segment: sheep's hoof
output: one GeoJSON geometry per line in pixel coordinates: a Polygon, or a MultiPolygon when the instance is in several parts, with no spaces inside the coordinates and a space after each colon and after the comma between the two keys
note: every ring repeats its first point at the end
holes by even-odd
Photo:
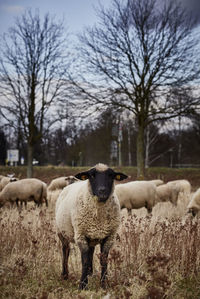
{"type": "Polygon", "coordinates": [[[88,273],[89,276],[92,276],[93,274],[93,269],[89,268],[88,273]]]}
{"type": "Polygon", "coordinates": [[[63,280],[67,280],[68,278],[68,274],[63,274],[62,272],[61,277],[63,280]]]}
{"type": "Polygon", "coordinates": [[[108,281],[106,280],[102,280],[100,284],[100,285],[102,289],[106,289],[108,286],[109,288],[108,281]]]}
{"type": "Polygon", "coordinates": [[[83,281],[81,281],[79,285],[79,289],[82,290],[86,290],[87,288],[87,283],[83,281]]]}

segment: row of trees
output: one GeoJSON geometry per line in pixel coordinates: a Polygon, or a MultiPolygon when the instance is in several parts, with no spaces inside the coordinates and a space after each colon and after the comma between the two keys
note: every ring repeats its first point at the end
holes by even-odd
{"type": "MultiPolygon", "coordinates": [[[[137,132],[134,124],[131,119],[123,118],[119,124],[119,118],[110,111],[105,111],[99,118],[99,122],[95,125],[92,123],[83,128],[68,125],[64,128],[58,128],[45,135],[41,143],[36,144],[34,150],[35,154],[34,159],[38,161],[40,165],[55,165],[86,166],[93,165],[101,161],[111,165],[120,165],[120,163],[127,166],[136,165],[136,146],[137,132]]],[[[162,123],[165,129],[162,129],[161,123],[154,124],[149,126],[145,133],[145,168],[154,166],[177,167],[192,167],[200,165],[200,115],[195,115],[190,119],[182,119],[179,126],[175,123],[171,121],[170,130],[165,127],[169,127],[162,123]]],[[[0,148],[0,163],[4,165],[6,157],[6,149],[10,148],[10,145],[17,144],[20,151],[20,157],[26,157],[26,145],[18,138],[14,137],[11,139],[1,132],[0,137],[0,144],[5,146],[0,148]]]]}
{"type": "MultiPolygon", "coordinates": [[[[99,20],[98,25],[86,29],[79,37],[78,47],[73,51],[67,47],[67,36],[62,23],[56,21],[47,14],[44,19],[40,18],[39,12],[33,13],[29,10],[18,19],[15,25],[3,38],[0,60],[0,112],[4,119],[15,131],[27,147],[28,177],[32,176],[33,149],[45,142],[45,138],[51,134],[51,128],[58,120],[63,126],[72,114],[77,117],[74,124],[79,120],[85,121],[86,117],[97,119],[102,112],[108,109],[115,115],[128,111],[133,120],[128,141],[130,147],[130,135],[136,135],[136,154],[138,177],[144,176],[145,160],[145,145],[146,135],[151,125],[173,118],[192,115],[198,108],[200,103],[198,94],[200,69],[199,64],[199,38],[195,19],[189,16],[189,12],[182,7],[175,1],[166,1],[164,5],[158,6],[156,0],[113,0],[108,10],[100,5],[97,14],[99,20]]],[[[100,157],[92,148],[94,132],[89,132],[86,124],[80,136],[91,140],[84,150],[90,152],[89,156],[100,157]]],[[[67,137],[69,148],[76,143],[77,134],[71,131],[67,137]]],[[[79,160],[83,160],[81,149],[79,155],[79,160]]],[[[62,135],[63,129],[56,131],[62,135]]],[[[106,134],[109,141],[112,136],[106,134]]],[[[108,159],[102,155],[103,161],[108,159]]],[[[97,149],[101,152],[99,143],[97,149]]],[[[48,142],[53,142],[48,138],[48,142]]],[[[62,142],[62,137],[58,142],[62,142]]]]}

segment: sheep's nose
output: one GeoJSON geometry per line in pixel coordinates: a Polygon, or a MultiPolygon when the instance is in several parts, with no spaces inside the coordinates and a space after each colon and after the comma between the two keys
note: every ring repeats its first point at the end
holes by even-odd
{"type": "Polygon", "coordinates": [[[103,196],[103,198],[106,194],[106,188],[103,186],[99,187],[98,190],[99,196],[103,196]]]}

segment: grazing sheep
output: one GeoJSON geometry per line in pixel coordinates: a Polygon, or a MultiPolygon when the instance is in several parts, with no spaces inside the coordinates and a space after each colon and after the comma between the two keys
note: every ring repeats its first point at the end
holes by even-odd
{"type": "Polygon", "coordinates": [[[116,185],[115,189],[117,196],[119,200],[121,209],[126,208],[127,208],[129,215],[131,215],[131,210],[134,209],[138,209],[144,207],[146,208],[149,213],[153,210],[152,209],[156,202],[156,186],[154,183],[147,181],[135,181],[133,182],[129,182],[124,184],[120,184],[116,185]]]}
{"type": "Polygon", "coordinates": [[[88,281],[88,275],[92,274],[92,266],[94,249],[96,244],[100,244],[101,252],[100,262],[102,270],[101,273],[101,286],[105,288],[105,281],[107,273],[107,260],[110,249],[115,239],[116,233],[120,223],[120,209],[119,202],[114,191],[114,180],[120,181],[128,177],[124,174],[115,172],[110,168],[103,164],[97,164],[96,166],[87,171],[79,173],[75,176],[77,179],[84,180],[68,186],[63,189],[56,203],[56,223],[58,235],[62,243],[63,260],[62,265],[62,277],[67,280],[68,276],[68,260],[70,248],[70,242],[75,242],[78,246],[81,252],[82,268],[82,274],[79,287],[80,289],[84,289],[87,285],[88,281]]]}
{"type": "Polygon", "coordinates": [[[53,191],[57,189],[61,189],[61,190],[68,185],[73,183],[79,180],[73,176],[68,176],[66,177],[59,177],[55,179],[53,179],[48,187],[48,191],[53,191]]]}
{"type": "Polygon", "coordinates": [[[156,188],[157,196],[157,202],[165,202],[169,201],[173,204],[176,205],[177,203],[179,193],[179,189],[177,188],[176,184],[165,184],[161,185],[156,188]]]}
{"type": "Polygon", "coordinates": [[[47,196],[50,201],[56,202],[57,199],[59,195],[63,189],[65,187],[75,182],[80,181],[78,179],[73,176],[69,176],[65,177],[60,177],[52,180],[50,184],[47,189],[47,192],[48,196],[47,196]]]}
{"type": "Polygon", "coordinates": [[[191,199],[187,207],[188,212],[191,213],[192,213],[193,216],[197,216],[195,215],[199,212],[200,208],[200,187],[199,190],[198,188],[194,194],[193,194],[191,199]]]}
{"type": "Polygon", "coordinates": [[[191,185],[189,181],[184,179],[180,179],[182,180],[176,180],[168,182],[167,184],[171,186],[173,185],[173,186],[175,185],[177,189],[177,191],[178,189],[180,194],[181,192],[185,194],[183,195],[187,195],[189,196],[191,192],[191,185]]]}
{"type": "Polygon", "coordinates": [[[157,179],[153,180],[148,181],[151,182],[155,184],[157,186],[163,185],[164,184],[163,180],[157,179]]]}
{"type": "Polygon", "coordinates": [[[32,179],[23,179],[6,185],[2,191],[0,193],[0,207],[4,205],[7,202],[13,203],[16,202],[17,206],[20,200],[21,204],[24,202],[26,206],[27,201],[34,201],[38,206],[42,204],[44,200],[46,202],[46,206],[48,205],[47,198],[47,188],[45,183],[40,180],[35,178],[30,178],[32,179]]]}
{"type": "Polygon", "coordinates": [[[11,176],[7,176],[6,178],[6,176],[2,176],[0,180],[0,191],[4,190],[3,189],[8,183],[17,181],[18,180],[20,179],[11,176]]]}

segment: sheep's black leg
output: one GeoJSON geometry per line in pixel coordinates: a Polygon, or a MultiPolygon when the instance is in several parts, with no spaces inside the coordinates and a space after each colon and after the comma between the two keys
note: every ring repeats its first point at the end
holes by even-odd
{"type": "Polygon", "coordinates": [[[80,282],[79,289],[85,289],[88,283],[88,276],[90,271],[89,270],[91,266],[91,251],[89,245],[88,248],[80,249],[81,251],[82,268],[82,274],[80,282]]]}
{"type": "Polygon", "coordinates": [[[64,237],[60,234],[58,234],[59,237],[61,241],[62,245],[62,271],[61,275],[64,280],[67,280],[68,278],[68,260],[70,249],[69,243],[67,239],[63,238],[64,237]]]}
{"type": "Polygon", "coordinates": [[[17,197],[16,202],[16,206],[19,207],[19,199],[17,197]]]}
{"type": "Polygon", "coordinates": [[[145,208],[146,207],[148,213],[150,214],[152,211],[152,206],[149,205],[147,201],[145,204],[145,208]]]}
{"type": "Polygon", "coordinates": [[[107,244],[107,238],[106,238],[102,241],[101,246],[101,254],[100,258],[101,270],[101,287],[104,288],[105,288],[105,287],[107,272],[108,257],[110,246],[105,245],[107,244]]]}
{"type": "Polygon", "coordinates": [[[127,209],[128,213],[128,216],[131,216],[132,214],[132,210],[131,209],[127,209]]]}
{"type": "Polygon", "coordinates": [[[66,245],[67,244],[63,244],[62,248],[63,254],[62,271],[62,275],[63,279],[67,280],[68,278],[68,259],[70,250],[69,243],[66,245]]]}
{"type": "Polygon", "coordinates": [[[45,198],[46,207],[48,207],[48,201],[46,197],[45,198]]]}
{"type": "Polygon", "coordinates": [[[93,255],[95,247],[89,247],[89,264],[88,275],[92,275],[93,273],[93,255]]]}
{"type": "Polygon", "coordinates": [[[88,275],[91,275],[93,271],[93,265],[92,267],[93,259],[93,255],[95,246],[91,246],[90,241],[90,240],[84,237],[80,237],[76,242],[79,248],[81,253],[82,269],[82,273],[79,286],[79,289],[84,289],[87,287],[88,281],[88,275]]]}

